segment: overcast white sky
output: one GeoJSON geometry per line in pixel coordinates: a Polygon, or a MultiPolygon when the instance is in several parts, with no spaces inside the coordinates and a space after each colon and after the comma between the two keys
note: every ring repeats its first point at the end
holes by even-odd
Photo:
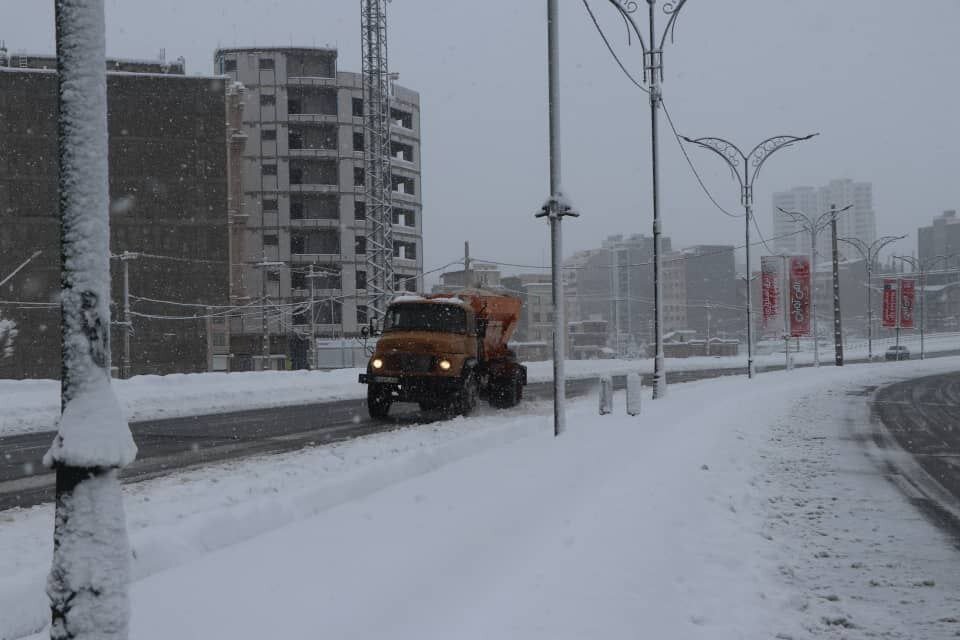
{"type": "MultiPolygon", "coordinates": [[[[763,233],[772,234],[771,192],[805,184],[818,185],[839,177],[873,181],[879,234],[911,234],[899,250],[915,251],[917,228],[945,209],[960,208],[960,105],[959,4],[956,0],[929,0],[918,4],[881,0],[689,0],[680,15],[675,42],[666,46],[664,100],[682,134],[724,136],[747,148],[769,135],[820,132],[820,137],[770,158],[756,183],[756,213],[763,233]]],[[[390,68],[400,73],[401,83],[421,92],[425,268],[457,259],[467,238],[475,256],[509,262],[549,264],[546,223],[532,217],[548,192],[547,166],[545,0],[396,0],[390,4],[390,68]]],[[[646,96],[628,82],[608,54],[579,0],[561,0],[563,182],[583,215],[565,224],[565,253],[596,246],[610,233],[650,233],[649,113],[646,96]]],[[[189,73],[212,73],[212,53],[217,46],[282,45],[334,45],[340,49],[340,69],[359,70],[360,0],[107,0],[109,56],[152,58],[164,47],[168,58],[186,57],[189,73]]],[[[701,243],[743,243],[743,223],[718,213],[701,192],[662,119],[663,228],[677,247],[701,243]]],[[[9,51],[51,52],[54,48],[52,2],[2,0],[3,32],[9,51]]],[[[727,209],[738,210],[738,188],[718,157],[693,148],[689,151],[712,193],[727,209]]],[[[607,0],[590,0],[631,69],[639,71],[640,49],[625,47],[625,31],[607,0]]]]}

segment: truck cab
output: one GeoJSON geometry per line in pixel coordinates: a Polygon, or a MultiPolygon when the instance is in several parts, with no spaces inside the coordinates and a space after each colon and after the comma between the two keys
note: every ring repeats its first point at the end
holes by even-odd
{"type": "Polygon", "coordinates": [[[467,415],[475,410],[480,399],[485,398],[498,407],[513,406],[519,402],[526,379],[526,371],[506,345],[519,317],[520,299],[472,290],[457,295],[401,296],[390,302],[384,317],[382,331],[365,373],[360,374],[359,381],[368,387],[368,407],[371,417],[380,418],[386,417],[393,402],[417,402],[422,410],[446,410],[467,415]]]}

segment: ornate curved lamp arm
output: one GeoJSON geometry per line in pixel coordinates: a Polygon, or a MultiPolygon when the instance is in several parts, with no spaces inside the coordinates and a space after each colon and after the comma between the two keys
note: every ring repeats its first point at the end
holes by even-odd
{"type": "Polygon", "coordinates": [[[767,159],[775,152],[781,149],[803,141],[808,140],[819,134],[817,132],[806,136],[800,137],[789,135],[781,135],[771,137],[761,142],[754,147],[746,157],[750,165],[754,167],[753,172],[750,177],[749,184],[753,184],[761,168],[767,159]]]}
{"type": "Polygon", "coordinates": [[[640,43],[643,53],[646,54],[649,50],[641,32],[632,14],[638,10],[640,4],[635,0],[608,0],[618,11],[629,26],[629,30],[633,31],[640,43]]]}
{"type": "Polygon", "coordinates": [[[746,179],[748,175],[747,158],[737,146],[730,142],[724,139],[715,137],[707,137],[694,139],[684,136],[680,136],[686,141],[690,143],[696,144],[717,154],[727,163],[735,177],[737,178],[742,188],[747,186],[746,179]],[[743,170],[741,173],[741,166],[743,170]]]}
{"type": "Polygon", "coordinates": [[[855,248],[865,261],[869,261],[871,250],[863,241],[858,238],[836,238],[840,241],[845,243],[855,248]]]}
{"type": "Polygon", "coordinates": [[[809,232],[813,229],[813,222],[807,215],[800,212],[789,211],[780,207],[776,207],[780,212],[788,216],[796,223],[809,232]]]}
{"type": "Polygon", "coordinates": [[[680,0],[676,1],[669,1],[664,4],[663,8],[663,12],[668,15],[668,20],[660,40],[659,48],[662,52],[668,33],[672,42],[674,38],[674,34],[677,18],[680,11],[683,7],[687,0],[680,0]]]}
{"type": "Polygon", "coordinates": [[[879,253],[884,247],[893,242],[906,238],[907,234],[899,236],[884,236],[874,241],[874,242],[869,249],[872,255],[872,260],[874,260],[878,257],[879,253]]]}

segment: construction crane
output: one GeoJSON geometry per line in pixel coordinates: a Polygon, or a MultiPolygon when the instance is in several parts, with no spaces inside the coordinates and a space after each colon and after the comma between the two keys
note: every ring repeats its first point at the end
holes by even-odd
{"type": "Polygon", "coordinates": [[[364,123],[366,132],[365,159],[366,240],[368,316],[371,320],[382,318],[394,290],[392,215],[392,197],[390,115],[390,78],[388,63],[386,0],[362,0],[361,26],[364,123]]]}

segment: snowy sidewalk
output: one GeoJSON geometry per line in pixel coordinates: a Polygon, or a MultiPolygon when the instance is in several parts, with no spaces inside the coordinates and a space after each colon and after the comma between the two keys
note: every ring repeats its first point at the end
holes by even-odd
{"type": "MultiPolygon", "coordinates": [[[[333,638],[783,638],[950,637],[959,629],[960,555],[882,476],[851,433],[850,410],[866,400],[846,393],[917,372],[960,370],[960,358],[934,361],[803,370],[673,385],[666,400],[646,403],[640,418],[626,418],[618,396],[618,415],[598,418],[594,400],[570,403],[568,435],[553,440],[543,405],[436,425],[426,425],[340,445],[216,467],[126,488],[137,581],[132,588],[132,638],[281,638],[317,635],[333,638]]],[[[0,531],[0,546],[19,559],[0,557],[0,590],[0,611],[21,616],[19,629],[36,623],[48,553],[35,542],[50,531],[49,508],[13,513],[0,531]]]]}

